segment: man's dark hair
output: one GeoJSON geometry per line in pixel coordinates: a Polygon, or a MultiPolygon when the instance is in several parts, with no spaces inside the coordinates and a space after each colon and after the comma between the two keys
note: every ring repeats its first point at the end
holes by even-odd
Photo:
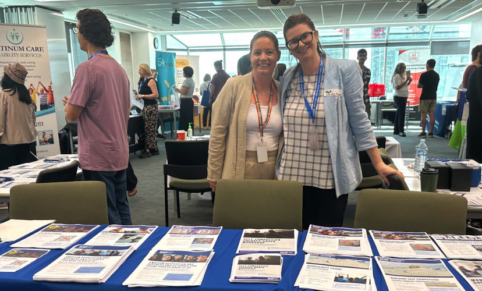
{"type": "Polygon", "coordinates": [[[482,55],[482,45],[478,45],[474,47],[471,52],[472,57],[472,61],[475,61],[476,60],[479,53],[481,53],[482,55]]]}
{"type": "Polygon", "coordinates": [[[357,52],[357,56],[358,56],[362,53],[368,54],[366,50],[367,49],[361,49],[357,52]]]}
{"type": "Polygon", "coordinates": [[[183,67],[183,71],[187,78],[191,78],[193,76],[194,72],[193,68],[189,66],[185,66],[187,67],[183,67]]]}
{"type": "Polygon", "coordinates": [[[79,22],[79,32],[88,42],[97,47],[105,48],[109,47],[113,44],[114,38],[112,32],[113,28],[111,24],[104,13],[97,9],[84,9],[77,12],[76,17],[79,22]]]}
{"type": "Polygon", "coordinates": [[[4,75],[2,79],[1,80],[1,86],[5,93],[6,92],[11,92],[10,96],[12,96],[16,93],[18,92],[19,98],[20,101],[27,104],[31,104],[33,102],[28,90],[25,86],[25,85],[17,83],[10,78],[5,72],[4,75]]]}
{"type": "Polygon", "coordinates": [[[219,61],[215,61],[214,64],[215,67],[221,67],[222,70],[222,60],[217,60],[219,61]]]}
{"type": "Polygon", "coordinates": [[[427,65],[431,68],[434,68],[436,64],[436,61],[434,59],[430,59],[427,61],[427,65]]]}
{"type": "Polygon", "coordinates": [[[252,71],[251,60],[250,62],[249,54],[246,54],[239,59],[237,65],[238,70],[242,76],[252,71]]]}

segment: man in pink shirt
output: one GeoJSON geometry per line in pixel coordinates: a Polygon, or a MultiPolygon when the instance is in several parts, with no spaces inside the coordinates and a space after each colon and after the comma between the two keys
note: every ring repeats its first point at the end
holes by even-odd
{"type": "Polygon", "coordinates": [[[106,186],[109,224],[132,225],[126,191],[126,169],[128,165],[128,156],[127,127],[130,103],[129,94],[129,81],[124,69],[107,53],[106,48],[112,45],[114,39],[112,35],[112,27],[109,21],[101,11],[96,9],[85,9],[79,11],[76,16],[77,20],[76,26],[72,28],[78,39],[81,49],[87,52],[89,60],[79,65],[76,72],[70,98],[66,95],[63,99],[66,119],[70,121],[78,120],[79,162],[83,172],[84,180],[92,180],[104,182],[106,186]]]}

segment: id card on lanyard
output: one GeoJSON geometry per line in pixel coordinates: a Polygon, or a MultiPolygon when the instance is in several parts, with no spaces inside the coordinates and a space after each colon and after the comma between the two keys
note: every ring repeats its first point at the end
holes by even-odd
{"type": "Polygon", "coordinates": [[[320,62],[318,71],[317,76],[317,80],[315,92],[313,98],[313,104],[311,107],[305,94],[304,85],[304,78],[303,72],[301,66],[299,68],[299,78],[300,90],[302,95],[304,99],[305,106],[311,120],[311,124],[309,130],[309,145],[311,150],[317,150],[321,148],[318,141],[318,132],[316,128],[315,120],[316,110],[320,93],[321,84],[323,81],[324,59],[320,57],[320,62]]]}
{"type": "Polygon", "coordinates": [[[262,111],[261,113],[261,108],[257,92],[255,83],[253,77],[253,94],[255,99],[258,117],[258,127],[260,134],[260,143],[258,143],[256,147],[257,151],[257,159],[258,163],[268,162],[268,155],[267,146],[263,139],[264,132],[264,128],[266,127],[269,122],[272,109],[272,101],[273,97],[272,90],[272,82],[270,85],[270,95],[267,115],[266,119],[263,123],[262,111]]]}

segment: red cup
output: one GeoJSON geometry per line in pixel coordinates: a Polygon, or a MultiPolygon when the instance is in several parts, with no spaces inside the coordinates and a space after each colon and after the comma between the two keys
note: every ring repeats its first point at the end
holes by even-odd
{"type": "Polygon", "coordinates": [[[177,139],[180,140],[186,140],[186,131],[182,130],[178,130],[177,133],[177,139]]]}

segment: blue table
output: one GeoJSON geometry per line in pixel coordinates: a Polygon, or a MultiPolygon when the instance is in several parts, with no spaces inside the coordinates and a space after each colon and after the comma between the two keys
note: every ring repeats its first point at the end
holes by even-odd
{"type": "MultiPolygon", "coordinates": [[[[145,288],[141,290],[171,290],[175,291],[186,290],[218,291],[223,290],[241,291],[268,290],[278,291],[289,290],[304,290],[297,287],[293,287],[303,264],[304,260],[303,244],[306,236],[306,232],[299,233],[298,254],[294,256],[283,256],[282,280],[277,284],[230,283],[229,279],[231,272],[232,263],[242,232],[241,230],[223,229],[214,248],[215,254],[208,268],[201,286],[197,287],[165,287],[145,288]]],[[[0,273],[0,290],[16,291],[31,290],[39,291],[48,290],[67,290],[71,291],[98,290],[104,291],[119,290],[133,290],[121,285],[140,263],[151,249],[168,231],[169,227],[159,227],[120,267],[104,284],[93,284],[46,282],[33,281],[33,275],[57,259],[66,250],[52,250],[46,255],[21,270],[14,273],[0,273]]],[[[376,285],[378,290],[388,290],[385,281],[377,264],[374,262],[373,266],[376,285]]],[[[466,290],[473,290],[466,281],[449,265],[450,270],[466,290]]],[[[103,225],[80,241],[79,244],[85,243],[107,225],[103,225]]],[[[0,244],[0,255],[9,250],[12,243],[0,244]]],[[[370,236],[369,239],[374,255],[379,255],[370,236]]]]}
{"type": "MultiPolygon", "coordinates": [[[[436,108],[434,114],[435,119],[435,123],[434,127],[433,134],[441,137],[445,137],[449,131],[449,127],[451,123],[456,121],[457,117],[457,107],[456,103],[452,102],[440,102],[436,104],[436,108]]],[[[427,126],[429,127],[429,122],[427,122],[427,126]]]]}

